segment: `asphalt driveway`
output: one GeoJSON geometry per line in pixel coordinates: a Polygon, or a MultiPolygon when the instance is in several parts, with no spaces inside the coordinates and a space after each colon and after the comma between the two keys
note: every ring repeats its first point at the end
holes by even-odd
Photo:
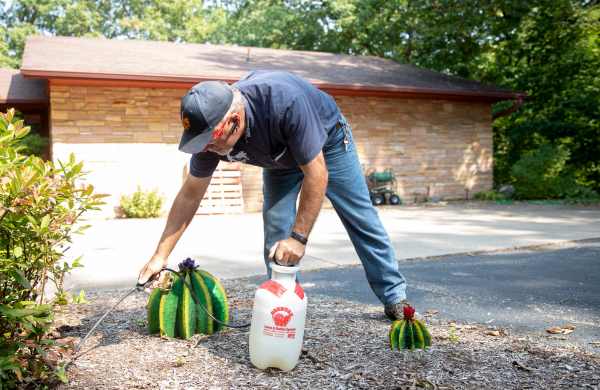
{"type": "MultiPolygon", "coordinates": [[[[400,268],[408,283],[408,297],[417,311],[437,310],[441,313],[433,316],[459,321],[485,323],[491,326],[509,326],[523,331],[547,335],[546,329],[556,326],[562,328],[568,325],[578,327],[568,336],[572,341],[599,352],[600,345],[595,346],[588,341],[600,342],[600,239],[586,242],[547,246],[531,249],[481,255],[449,257],[432,260],[401,262],[400,268]]],[[[374,305],[381,305],[367,283],[362,266],[302,273],[301,284],[309,297],[322,295],[374,305]]],[[[254,281],[258,286],[263,280],[254,281]]]]}

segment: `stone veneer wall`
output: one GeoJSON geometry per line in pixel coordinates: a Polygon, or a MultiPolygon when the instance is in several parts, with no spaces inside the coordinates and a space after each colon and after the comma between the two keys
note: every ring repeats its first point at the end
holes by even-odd
{"type": "MultiPolygon", "coordinates": [[[[84,169],[92,172],[86,181],[97,187],[98,191],[112,194],[102,212],[95,212],[89,218],[114,218],[120,195],[133,193],[139,184],[143,190],[157,187],[167,197],[166,208],[170,206],[185,177],[189,156],[177,151],[181,127],[179,116],[179,103],[187,90],[111,87],[51,86],[51,130],[54,159],[66,159],[73,152],[78,160],[85,160],[84,169]]],[[[400,196],[409,201],[414,200],[414,192],[421,194],[419,201],[423,200],[429,185],[432,189],[430,195],[451,198],[463,198],[467,187],[474,192],[492,189],[492,116],[490,104],[436,100],[396,99],[334,96],[351,126],[361,162],[367,168],[375,168],[379,171],[389,167],[393,168],[398,181],[400,196]]],[[[260,168],[244,165],[241,169],[245,212],[262,211],[262,176],[260,168]]]]}
{"type": "Polygon", "coordinates": [[[351,127],[360,161],[366,170],[373,168],[380,172],[387,168],[392,168],[396,177],[400,197],[407,201],[414,201],[416,192],[419,196],[418,201],[424,201],[427,193],[427,187],[431,187],[430,196],[442,196],[446,199],[460,199],[465,197],[465,189],[469,189],[472,193],[493,189],[493,164],[492,113],[491,104],[440,100],[371,98],[361,97],[335,96],[336,101],[351,127]]]}
{"type": "Polygon", "coordinates": [[[177,151],[181,128],[179,117],[180,101],[187,91],[178,89],[153,89],[118,87],[51,86],[50,93],[52,146],[54,159],[67,159],[70,153],[74,153],[77,160],[84,160],[84,170],[91,171],[86,181],[96,186],[98,192],[108,193],[112,196],[105,199],[108,204],[102,207],[103,212],[91,212],[88,218],[111,218],[115,217],[121,194],[132,194],[139,186],[144,190],[157,189],[166,196],[166,210],[170,207],[187,174],[186,169],[190,156],[177,151]]]}

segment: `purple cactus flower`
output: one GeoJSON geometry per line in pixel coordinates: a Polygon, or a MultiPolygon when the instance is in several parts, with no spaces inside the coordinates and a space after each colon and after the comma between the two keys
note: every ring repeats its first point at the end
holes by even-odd
{"type": "Polygon", "coordinates": [[[178,264],[180,272],[181,271],[187,270],[190,272],[199,267],[195,265],[195,261],[190,258],[185,259],[183,262],[178,264]]]}

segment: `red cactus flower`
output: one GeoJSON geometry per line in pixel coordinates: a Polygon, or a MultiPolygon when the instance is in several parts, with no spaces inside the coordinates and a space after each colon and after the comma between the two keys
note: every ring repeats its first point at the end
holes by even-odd
{"type": "Polygon", "coordinates": [[[415,311],[415,309],[410,306],[404,306],[404,319],[409,320],[413,318],[415,311]]]}

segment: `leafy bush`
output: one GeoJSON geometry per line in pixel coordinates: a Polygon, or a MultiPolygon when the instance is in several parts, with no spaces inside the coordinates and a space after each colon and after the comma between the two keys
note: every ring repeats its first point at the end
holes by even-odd
{"type": "Polygon", "coordinates": [[[162,215],[162,205],[164,201],[164,198],[158,195],[158,189],[155,189],[151,192],[148,191],[142,192],[139,185],[138,190],[131,196],[125,195],[121,196],[120,205],[123,211],[128,218],[147,218],[158,217],[162,215]]]}
{"type": "Polygon", "coordinates": [[[600,196],[597,191],[595,191],[587,187],[579,185],[576,185],[570,188],[564,189],[561,192],[562,197],[568,200],[600,200],[600,196]]]}
{"type": "MultiPolygon", "coordinates": [[[[29,155],[33,154],[37,157],[46,158],[42,150],[46,146],[48,146],[50,141],[48,137],[43,137],[39,134],[33,134],[29,133],[18,140],[20,141],[14,145],[24,147],[21,154],[25,155],[29,155]]],[[[10,122],[13,124],[15,124],[21,120],[20,115],[22,115],[21,111],[15,110],[10,122]]]]}
{"type": "MultiPolygon", "coordinates": [[[[59,168],[32,155],[27,157],[18,153],[24,148],[16,145],[29,131],[29,127],[23,127],[23,120],[12,124],[14,109],[4,114],[0,113],[0,331],[0,383],[12,389],[19,382],[28,382],[46,378],[56,378],[66,381],[65,366],[58,363],[73,348],[73,343],[66,340],[47,339],[46,334],[53,320],[57,305],[66,305],[69,301],[63,287],[64,276],[75,267],[80,267],[80,258],[70,265],[62,259],[73,234],[79,234],[90,226],[80,226],[74,230],[74,225],[85,211],[96,209],[103,203],[98,199],[107,195],[93,194],[93,186],[76,186],[76,182],[86,174],[82,170],[82,163],[76,163],[72,154],[68,163],[61,163],[59,168]],[[52,299],[43,296],[48,283],[53,283],[58,291],[52,299]]],[[[82,302],[83,292],[76,301],[82,302]]]]}
{"type": "Polygon", "coordinates": [[[47,157],[43,153],[42,149],[49,144],[49,138],[43,137],[38,134],[28,134],[28,135],[20,139],[19,146],[23,146],[25,154],[32,154],[38,157],[43,158],[47,157]]]}
{"type": "Polygon", "coordinates": [[[497,193],[493,191],[488,191],[484,192],[475,193],[472,198],[475,200],[483,200],[496,201],[505,200],[506,198],[501,194],[497,193]]]}
{"type": "Polygon", "coordinates": [[[584,186],[577,184],[574,178],[566,172],[565,166],[568,161],[570,156],[570,152],[561,146],[545,143],[537,150],[521,157],[517,163],[511,168],[511,175],[514,181],[514,185],[517,192],[516,197],[520,199],[548,199],[557,198],[580,199],[593,199],[598,198],[598,193],[584,186]]]}

